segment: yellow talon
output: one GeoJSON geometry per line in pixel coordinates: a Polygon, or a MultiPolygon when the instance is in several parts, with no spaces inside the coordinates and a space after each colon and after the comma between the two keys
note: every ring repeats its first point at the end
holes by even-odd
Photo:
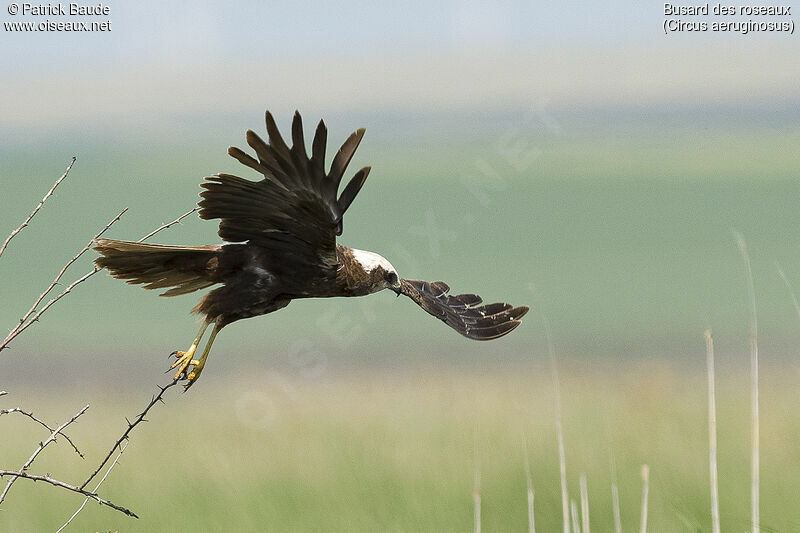
{"type": "Polygon", "coordinates": [[[198,345],[209,324],[205,322],[188,351],[179,351],[175,353],[177,361],[171,365],[170,369],[179,368],[173,379],[177,381],[184,377],[187,379],[187,384],[183,386],[187,391],[199,377],[201,373],[210,352],[211,347],[218,332],[219,328],[216,323],[213,329],[202,355],[199,359],[192,359],[195,353],[198,345]],[[191,370],[188,369],[191,365],[191,370]]]}
{"type": "Polygon", "coordinates": [[[197,346],[193,344],[188,351],[180,351],[176,352],[177,360],[171,365],[171,369],[178,367],[178,371],[173,378],[177,381],[186,372],[189,366],[197,363],[197,361],[192,359],[197,346]]]}

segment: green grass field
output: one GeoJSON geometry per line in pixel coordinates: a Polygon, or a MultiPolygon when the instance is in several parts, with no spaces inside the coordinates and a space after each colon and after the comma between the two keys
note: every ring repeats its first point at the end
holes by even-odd
{"type": "MultiPolygon", "coordinates": [[[[104,496],[139,513],[137,521],[91,502],[71,527],[76,531],[461,531],[472,529],[472,492],[476,459],[480,469],[483,527],[488,531],[523,531],[527,526],[523,436],[527,443],[535,494],[536,527],[541,531],[560,530],[561,511],[552,386],[547,361],[538,361],[505,373],[464,372],[439,367],[411,373],[374,373],[317,381],[268,372],[201,385],[187,394],[168,393],[166,405],[156,407],[146,424],[139,426],[121,460],[101,490],[104,496]]],[[[597,531],[612,530],[610,458],[616,462],[624,530],[638,530],[641,492],[640,466],[651,466],[649,521],[651,531],[701,531],[710,530],[705,378],[663,361],[646,361],[603,369],[596,364],[562,363],[561,380],[569,495],[578,500],[578,475],[587,474],[592,528],[597,531]]],[[[762,526],[769,531],[792,531],[800,524],[800,512],[793,503],[800,477],[795,452],[800,426],[792,415],[799,390],[797,367],[765,369],[762,381],[762,526]]],[[[133,415],[148,399],[146,390],[105,399],[85,390],[38,405],[38,414],[52,420],[67,418],[92,396],[97,401],[69,433],[88,458],[81,462],[64,441],[46,452],[33,470],[68,480],[83,479],[124,427],[123,415],[133,415]]],[[[723,530],[748,530],[749,510],[749,424],[745,373],[722,370],[718,388],[721,514],[723,530]]],[[[77,495],[20,479],[3,506],[2,526],[5,531],[53,531],[71,514],[82,499],[77,495]]],[[[8,465],[21,464],[44,434],[23,418],[3,417],[3,458],[8,465]]],[[[32,397],[49,398],[48,390],[29,390],[32,397]]]]}
{"type": "MultiPolygon", "coordinates": [[[[459,531],[473,528],[473,480],[479,463],[484,531],[523,531],[527,523],[523,438],[527,444],[535,493],[537,531],[560,531],[561,509],[553,388],[541,318],[548,317],[559,356],[569,492],[577,501],[579,475],[587,475],[592,529],[611,531],[611,462],[616,463],[624,531],[639,528],[642,464],[651,466],[650,531],[710,531],[704,329],[713,328],[717,345],[720,500],[723,531],[749,530],[750,498],[747,280],[732,229],[745,235],[752,260],[761,347],[761,530],[800,530],[794,495],[800,490],[797,348],[800,330],[792,292],[800,289],[800,222],[796,111],[760,115],[710,114],[556,114],[558,127],[521,113],[454,121],[445,117],[395,124],[387,117],[367,121],[368,133],[352,168],[372,163],[370,179],[345,219],[344,244],[386,254],[403,277],[447,280],[454,290],[533,307],[524,324],[510,336],[491,344],[466,342],[407,301],[386,293],[351,301],[302,301],[268,317],[234,323],[220,335],[200,383],[184,396],[173,389],[140,428],[100,493],[142,516],[136,521],[91,502],[68,531],[459,531]]],[[[224,153],[226,144],[243,145],[242,130],[262,127],[259,121],[220,121],[206,134],[154,137],[112,132],[53,132],[41,143],[16,139],[0,147],[0,237],[18,225],[76,152],[79,158],[68,180],[0,259],[0,326],[12,327],[67,259],[124,206],[131,210],[106,236],[133,240],[194,206],[202,175],[241,171],[224,153]]],[[[57,425],[90,402],[91,408],[68,433],[88,457],[82,461],[61,441],[38,458],[32,470],[75,483],[85,478],[155,390],[172,350],[184,349],[196,332],[193,296],[165,299],[98,274],[57,305],[0,356],[0,408],[20,406],[57,425]]],[[[75,511],[82,498],[42,483],[19,480],[0,507],[0,531],[54,531],[75,511]]],[[[17,469],[46,435],[29,420],[10,414],[0,418],[0,469],[17,469]]],[[[216,242],[215,224],[193,219],[158,236],[157,242],[197,244],[216,242]]],[[[362,124],[338,118],[331,142],[362,124]]],[[[89,269],[89,255],[67,273],[69,282],[89,269]]]]}

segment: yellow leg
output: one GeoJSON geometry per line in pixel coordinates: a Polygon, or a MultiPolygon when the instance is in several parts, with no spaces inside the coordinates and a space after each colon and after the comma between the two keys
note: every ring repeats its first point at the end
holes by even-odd
{"type": "Polygon", "coordinates": [[[210,336],[203,352],[199,360],[192,360],[191,363],[194,366],[187,376],[188,383],[184,387],[186,391],[199,378],[210,352],[211,348],[216,336],[220,329],[216,323],[215,323],[210,336]]]}
{"type": "Polygon", "coordinates": [[[171,369],[178,367],[178,372],[174,375],[174,380],[180,379],[186,372],[189,365],[197,363],[192,359],[201,339],[209,325],[209,322],[204,322],[198,334],[190,347],[187,351],[177,351],[172,354],[177,357],[177,361],[171,365],[171,369]]]}

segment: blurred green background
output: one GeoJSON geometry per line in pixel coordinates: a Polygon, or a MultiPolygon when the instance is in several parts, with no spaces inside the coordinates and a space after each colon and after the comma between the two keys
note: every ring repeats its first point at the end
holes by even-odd
{"type": "MultiPolygon", "coordinates": [[[[106,236],[134,240],[194,207],[202,178],[218,171],[257,177],[225,154],[227,145],[245,147],[244,130],[264,131],[263,109],[271,108],[287,137],[294,109],[304,116],[307,140],[320,117],[329,125],[328,158],[353,129],[368,129],[349,171],[371,164],[370,178],[346,216],[342,243],[386,255],[403,277],[447,281],[455,292],[477,292],[488,300],[530,305],[533,310],[513,334],[488,344],[464,340],[407,300],[383,293],[363,299],[295,302],[279,313],[232,324],[219,336],[202,380],[185,396],[172,391],[135,435],[100,494],[141,514],[137,522],[91,503],[71,527],[79,531],[461,531],[471,529],[474,470],[479,465],[485,531],[520,531],[526,527],[523,437],[531,466],[539,531],[561,530],[553,387],[544,324],[549,322],[560,366],[569,491],[577,500],[579,474],[588,475],[592,528],[611,530],[611,462],[615,461],[625,530],[639,526],[640,465],[651,465],[650,523],[652,531],[709,530],[704,330],[713,329],[717,348],[722,529],[749,529],[748,293],[745,271],[733,231],[745,237],[752,262],[762,367],[762,527],[784,532],[800,527],[792,496],[798,490],[797,351],[800,323],[793,292],[800,285],[799,68],[793,39],[774,35],[662,35],[659,8],[628,2],[547,6],[518,2],[292,8],[245,3],[227,9],[202,1],[190,10],[146,2],[112,7],[113,32],[105,34],[0,34],[0,45],[20,53],[0,56],[0,184],[0,238],[17,227],[75,155],[78,162],[52,198],[0,258],[0,321],[10,330],[68,259],[125,206],[130,209],[106,236]]],[[[168,353],[188,346],[198,327],[189,311],[200,295],[166,299],[101,274],[82,284],[0,354],[1,407],[23,406],[56,425],[90,402],[91,408],[69,432],[88,457],[83,462],[60,440],[31,469],[73,482],[87,476],[159,384],[167,384],[168,353]]],[[[20,479],[1,506],[0,531],[52,531],[65,521],[81,501],[77,496],[20,479]]],[[[45,434],[27,419],[0,417],[0,468],[19,468],[45,434]]],[[[153,242],[197,244],[218,243],[215,224],[192,217],[154,237],[153,242]]],[[[91,268],[91,252],[67,271],[66,284],[91,268]]]]}

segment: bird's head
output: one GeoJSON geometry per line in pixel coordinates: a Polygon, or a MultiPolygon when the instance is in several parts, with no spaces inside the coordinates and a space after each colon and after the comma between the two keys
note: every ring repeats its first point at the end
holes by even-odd
{"type": "Polygon", "coordinates": [[[353,256],[367,274],[370,280],[370,292],[377,292],[384,289],[389,289],[395,292],[399,297],[401,289],[400,279],[395,268],[382,256],[373,252],[352,249],[353,256]]]}

